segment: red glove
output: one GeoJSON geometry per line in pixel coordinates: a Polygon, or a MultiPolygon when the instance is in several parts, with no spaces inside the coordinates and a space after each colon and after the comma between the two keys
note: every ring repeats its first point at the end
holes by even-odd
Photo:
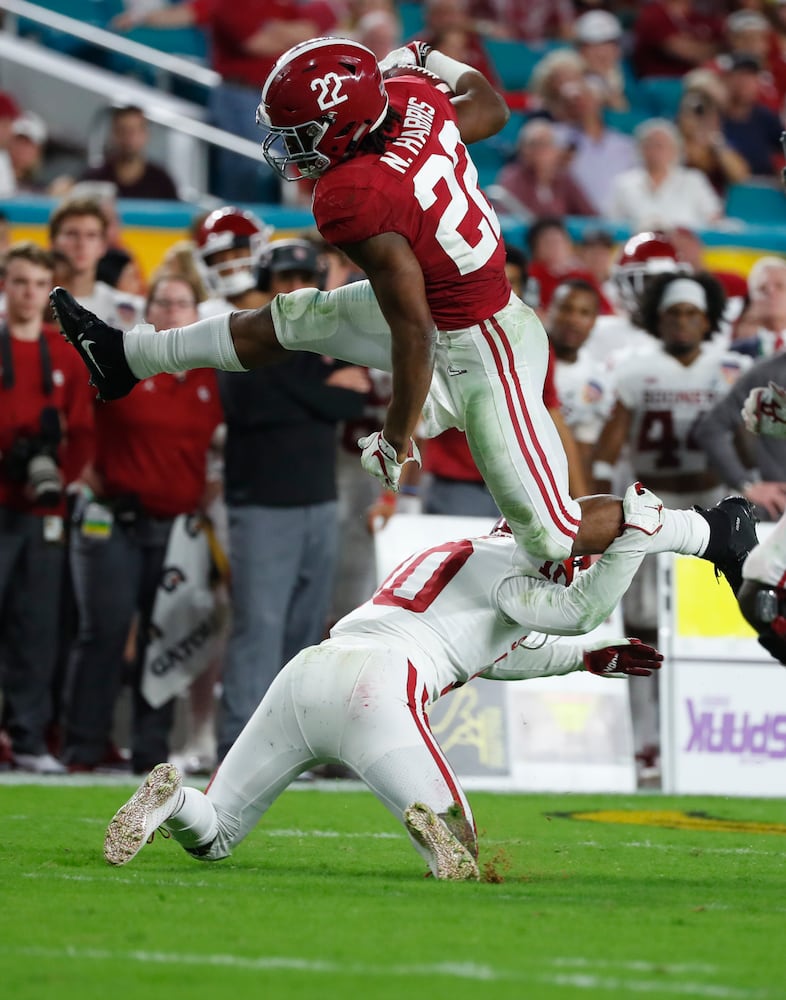
{"type": "Polygon", "coordinates": [[[598,676],[612,678],[623,678],[627,676],[650,676],[654,670],[659,670],[664,656],[654,648],[635,638],[628,638],[605,645],[599,644],[593,647],[585,649],[583,657],[585,670],[598,676]]]}

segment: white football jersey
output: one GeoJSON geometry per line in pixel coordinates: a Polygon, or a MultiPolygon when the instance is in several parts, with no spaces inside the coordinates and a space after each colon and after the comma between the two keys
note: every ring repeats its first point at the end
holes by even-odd
{"type": "Polygon", "coordinates": [[[398,647],[420,665],[424,656],[431,665],[430,699],[481,674],[495,678],[543,676],[541,661],[530,654],[551,635],[580,635],[599,625],[618,604],[651,544],[651,537],[631,528],[615,539],[600,559],[585,569],[590,560],[546,561],[525,555],[508,533],[446,542],[410,556],[389,575],[370,600],[338,622],[331,631],[331,639],[360,638],[367,643],[398,647]]]}
{"type": "Polygon", "coordinates": [[[749,553],[743,565],[743,579],[756,581],[776,587],[786,588],[786,515],[783,515],[765,542],[758,545],[749,553]]]}
{"type": "Polygon", "coordinates": [[[609,369],[615,369],[620,360],[634,355],[638,356],[656,349],[658,345],[658,340],[636,325],[627,316],[620,314],[603,315],[597,318],[583,349],[588,354],[609,369]]]}
{"type": "Polygon", "coordinates": [[[621,362],[615,370],[615,384],[618,400],[634,414],[629,437],[632,465],[638,477],[694,474],[708,469],[707,454],[691,439],[691,432],[697,418],[725,396],[739,375],[750,366],[752,360],[734,352],[721,352],[711,346],[704,345],[697,359],[687,367],[665,351],[660,343],[658,349],[641,357],[631,357],[621,362]]]}
{"type": "Polygon", "coordinates": [[[556,360],[554,373],[556,386],[564,419],[577,441],[589,444],[596,442],[613,406],[615,398],[610,377],[605,366],[585,350],[581,348],[574,363],[556,360]]]}

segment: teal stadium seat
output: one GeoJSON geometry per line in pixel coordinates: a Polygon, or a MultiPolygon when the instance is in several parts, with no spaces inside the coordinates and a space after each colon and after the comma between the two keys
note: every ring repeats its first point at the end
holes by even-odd
{"type": "Polygon", "coordinates": [[[726,216],[731,219],[740,219],[751,225],[786,225],[786,195],[778,182],[762,180],[761,182],[749,182],[729,186],[726,199],[726,216]]]}
{"type": "Polygon", "coordinates": [[[660,77],[646,77],[636,81],[634,92],[631,96],[632,105],[648,117],[661,117],[673,120],[676,117],[683,91],[682,78],[660,77]]]}
{"type": "Polygon", "coordinates": [[[546,55],[555,49],[567,47],[561,42],[546,42],[534,44],[517,41],[484,38],[484,46],[489,59],[496,69],[505,90],[510,91],[524,90],[528,85],[532,72],[539,61],[546,55]]]}
{"type": "Polygon", "coordinates": [[[423,31],[424,25],[424,12],[422,3],[399,3],[397,9],[398,14],[402,25],[402,39],[407,41],[417,37],[423,31]]]}

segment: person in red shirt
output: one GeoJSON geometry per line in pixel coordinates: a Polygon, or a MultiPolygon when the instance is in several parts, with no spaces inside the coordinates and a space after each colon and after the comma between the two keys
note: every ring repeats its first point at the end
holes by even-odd
{"type": "MultiPolygon", "coordinates": [[[[296,0],[245,0],[231,3],[218,0],[188,0],[156,8],[142,14],[126,13],[112,20],[112,27],[121,31],[141,25],[165,28],[196,25],[205,28],[209,36],[212,67],[222,76],[222,83],[210,91],[208,105],[212,124],[234,135],[258,142],[260,133],[254,121],[260,88],[278,57],[292,45],[332,30],[338,21],[328,0],[301,3],[296,0]]],[[[261,163],[225,150],[218,150],[211,185],[211,192],[230,203],[255,202],[275,203],[280,200],[278,178],[261,163]]]]}
{"type": "Polygon", "coordinates": [[[42,318],[55,269],[51,254],[33,243],[13,243],[5,258],[6,314],[0,321],[0,600],[0,634],[6,650],[2,687],[4,725],[10,737],[14,767],[37,773],[61,773],[65,768],[47,751],[46,732],[53,719],[53,686],[60,645],[60,620],[66,551],[65,487],[74,480],[93,452],[92,392],[85,383],[82,365],[74,366],[73,354],[54,328],[43,325],[42,318]]]}
{"type": "Polygon", "coordinates": [[[637,77],[678,77],[710,60],[721,48],[724,34],[722,17],[699,12],[692,0],[653,0],[653,2],[642,5],[633,24],[634,44],[632,56],[633,67],[637,77]]]}
{"type": "MultiPolygon", "coordinates": [[[[150,618],[174,518],[198,511],[206,495],[206,461],[211,439],[223,419],[215,371],[202,369],[178,375],[162,374],[145,380],[138,395],[110,405],[95,405],[96,445],[94,462],[83,472],[84,489],[74,517],[71,558],[79,624],[67,675],[62,759],[72,771],[92,770],[103,761],[110,739],[115,701],[127,637],[137,614],[132,730],[132,765],[141,772],[166,753],[174,709],[173,700],[154,710],[140,693],[140,681],[150,618]]],[[[146,318],[156,329],[197,319],[197,291],[186,279],[163,276],[152,284],[147,300],[146,318]]]]}

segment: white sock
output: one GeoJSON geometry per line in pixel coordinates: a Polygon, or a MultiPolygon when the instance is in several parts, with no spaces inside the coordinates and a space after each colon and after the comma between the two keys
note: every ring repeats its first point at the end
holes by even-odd
{"type": "Polygon", "coordinates": [[[211,843],[218,833],[218,817],[211,801],[200,790],[190,787],[182,787],[183,798],[182,803],[174,815],[169,818],[163,825],[184,848],[191,849],[211,843]]]}
{"type": "Polygon", "coordinates": [[[653,541],[652,552],[673,552],[686,555],[701,556],[705,552],[710,540],[710,528],[706,519],[696,511],[664,508],[662,520],[662,528],[653,541]]]}
{"type": "Polygon", "coordinates": [[[214,368],[227,371],[243,372],[247,370],[239,361],[231,335],[229,323],[231,312],[206,318],[188,326],[161,331],[156,331],[151,324],[140,324],[125,332],[123,343],[126,359],[133,374],[140,379],[164,372],[174,374],[198,368],[214,368]]]}

